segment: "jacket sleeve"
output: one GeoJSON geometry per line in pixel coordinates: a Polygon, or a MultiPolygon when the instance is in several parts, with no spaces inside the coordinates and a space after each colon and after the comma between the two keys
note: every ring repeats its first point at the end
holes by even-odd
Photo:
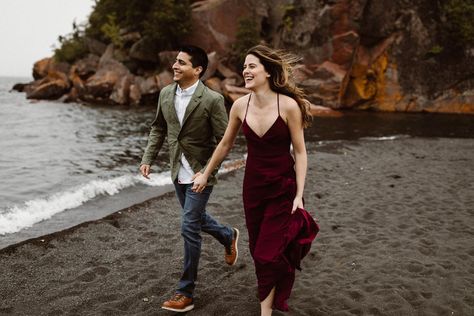
{"type": "Polygon", "coordinates": [[[224,103],[224,97],[221,95],[219,95],[219,98],[216,98],[212,105],[211,109],[211,113],[210,120],[213,133],[216,139],[217,145],[223,137],[228,124],[228,118],[224,103]]]}
{"type": "MultiPolygon", "coordinates": [[[[228,124],[228,118],[226,110],[224,103],[224,98],[221,94],[217,97],[212,104],[211,109],[210,122],[213,133],[216,140],[216,145],[220,142],[223,137],[228,124]]],[[[206,165],[203,169],[207,168],[210,158],[209,158],[206,165]]],[[[215,174],[218,168],[212,173],[215,174]]]]}
{"type": "Polygon", "coordinates": [[[154,121],[152,122],[147,145],[143,156],[140,165],[146,164],[151,165],[156,158],[162,146],[167,133],[167,124],[162,112],[161,105],[161,95],[158,102],[156,115],[154,121]]]}

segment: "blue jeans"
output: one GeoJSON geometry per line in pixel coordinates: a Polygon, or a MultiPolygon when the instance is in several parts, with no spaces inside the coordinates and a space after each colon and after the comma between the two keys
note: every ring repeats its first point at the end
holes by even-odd
{"type": "Polygon", "coordinates": [[[202,193],[197,193],[192,191],[192,184],[180,184],[175,181],[174,183],[177,197],[182,207],[181,228],[181,234],[184,239],[184,269],[176,292],[192,298],[197,276],[198,265],[201,251],[201,231],[208,233],[218,240],[222,245],[227,246],[231,244],[233,237],[233,229],[220,224],[206,212],[205,208],[213,188],[212,186],[206,187],[202,193]]]}

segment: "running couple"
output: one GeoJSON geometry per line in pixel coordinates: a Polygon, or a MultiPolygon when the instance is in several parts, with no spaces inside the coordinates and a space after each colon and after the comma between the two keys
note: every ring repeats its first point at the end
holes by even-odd
{"type": "Polygon", "coordinates": [[[223,96],[206,87],[200,80],[208,67],[207,53],[195,46],[182,46],[173,65],[174,83],[161,90],[155,119],[152,123],[147,145],[140,167],[141,174],[148,179],[150,168],[166,138],[169,146],[171,175],[181,208],[181,234],[184,239],[184,268],[176,290],[171,299],[163,303],[162,308],[177,312],[185,312],[194,309],[193,295],[201,249],[201,231],[208,233],[219,241],[224,247],[224,260],[229,265],[234,265],[238,258],[239,229],[219,224],[206,210],[206,205],[215,184],[218,167],[231,149],[241,127],[247,141],[248,152],[243,187],[243,199],[250,251],[255,265],[261,311],[261,315],[271,315],[273,309],[288,311],[287,299],[290,295],[295,277],[295,269],[300,269],[300,261],[309,251],[311,244],[319,229],[312,217],[303,207],[303,195],[307,164],[307,157],[303,129],[310,124],[309,102],[305,98],[303,91],[295,86],[290,75],[294,60],[291,55],[260,45],[248,50],[243,69],[245,87],[252,92],[235,101],[227,118],[223,96]],[[290,150],[292,144],[293,156],[290,150]]]}

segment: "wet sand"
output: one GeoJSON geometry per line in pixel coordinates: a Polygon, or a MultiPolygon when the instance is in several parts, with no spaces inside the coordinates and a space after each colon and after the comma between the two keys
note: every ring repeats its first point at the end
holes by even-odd
{"type": "MultiPolygon", "coordinates": [[[[438,139],[404,138],[395,140],[338,142],[309,146],[309,166],[305,195],[307,209],[318,219],[321,229],[308,256],[302,262],[303,271],[298,272],[287,315],[474,315],[474,139],[438,139]]],[[[162,301],[170,297],[181,273],[182,244],[178,203],[172,193],[114,213],[101,220],[85,223],[71,229],[11,246],[0,251],[0,315],[174,315],[160,308],[162,301]]],[[[222,222],[241,229],[240,257],[236,266],[230,267],[223,262],[223,249],[218,242],[205,234],[195,297],[195,310],[188,315],[259,315],[254,269],[247,246],[247,236],[244,224],[241,196],[243,168],[222,176],[211,197],[208,211],[222,222]]]]}

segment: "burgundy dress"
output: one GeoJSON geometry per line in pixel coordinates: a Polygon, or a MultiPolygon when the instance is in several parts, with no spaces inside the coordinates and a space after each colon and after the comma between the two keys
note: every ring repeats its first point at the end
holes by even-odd
{"type": "Polygon", "coordinates": [[[301,259],[308,253],[312,241],[320,229],[309,213],[302,209],[298,209],[293,215],[291,212],[294,198],[296,194],[296,174],[294,168],[294,160],[290,152],[291,139],[289,129],[279,112],[279,96],[277,96],[278,117],[273,124],[263,136],[258,136],[247,123],[246,118],[251,95],[248,102],[242,129],[247,141],[248,154],[243,185],[243,200],[245,212],[246,223],[248,230],[250,251],[255,264],[258,284],[258,292],[260,301],[264,300],[275,286],[274,308],[283,311],[288,311],[287,299],[289,298],[295,277],[295,269],[301,269],[299,264],[301,259]]]}

